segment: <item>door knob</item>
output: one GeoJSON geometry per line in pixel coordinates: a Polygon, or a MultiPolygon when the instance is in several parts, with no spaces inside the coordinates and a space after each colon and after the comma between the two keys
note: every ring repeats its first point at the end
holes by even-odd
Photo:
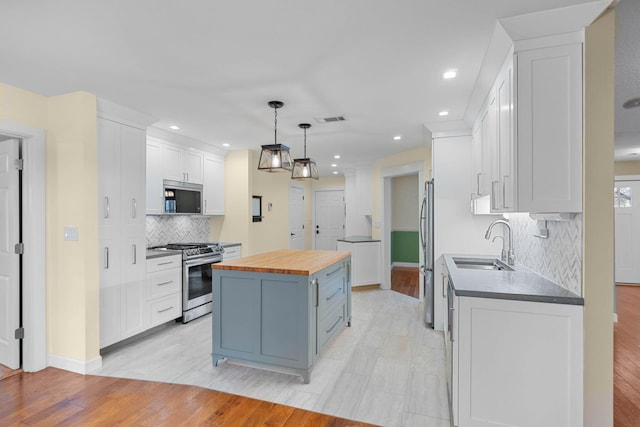
{"type": "Polygon", "coordinates": [[[295,233],[290,233],[290,236],[295,236],[295,233]]]}

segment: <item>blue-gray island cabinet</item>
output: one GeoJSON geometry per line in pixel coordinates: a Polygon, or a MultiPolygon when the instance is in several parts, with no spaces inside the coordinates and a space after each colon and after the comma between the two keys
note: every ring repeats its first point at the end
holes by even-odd
{"type": "Polygon", "coordinates": [[[350,252],[310,250],[279,250],[221,263],[213,264],[213,350],[212,355],[214,367],[223,358],[252,362],[284,369],[301,375],[306,383],[310,383],[310,374],[317,357],[343,327],[351,323],[351,261],[350,252]]]}

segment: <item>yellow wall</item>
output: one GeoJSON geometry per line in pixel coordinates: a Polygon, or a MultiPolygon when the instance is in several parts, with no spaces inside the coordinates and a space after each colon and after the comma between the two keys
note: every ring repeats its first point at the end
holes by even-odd
{"type": "MultiPolygon", "coordinates": [[[[382,221],[382,187],[381,172],[385,169],[418,162],[424,160],[424,178],[427,179],[431,176],[431,149],[426,147],[418,148],[398,153],[383,159],[374,164],[372,170],[372,196],[373,210],[372,223],[375,224],[382,221]]],[[[381,229],[374,227],[372,234],[374,239],[381,239],[381,229]]]]}
{"type": "Polygon", "coordinates": [[[391,231],[418,231],[419,202],[418,199],[419,190],[418,175],[410,175],[408,176],[402,176],[391,178],[392,208],[392,227],[391,231]]]}
{"type": "Polygon", "coordinates": [[[46,211],[47,353],[85,361],[97,358],[99,350],[99,313],[97,245],[97,214],[96,97],[87,93],[75,93],[49,98],[5,84],[0,83],[0,119],[44,129],[46,137],[46,211]],[[79,240],[75,242],[63,242],[63,227],[73,225],[79,228],[79,240]]]}
{"type": "Polygon", "coordinates": [[[614,172],[616,176],[627,175],[640,175],[640,160],[635,161],[616,161],[614,164],[614,172]]]}
{"type": "Polygon", "coordinates": [[[79,360],[91,360],[99,356],[99,281],[98,258],[98,221],[97,202],[98,196],[97,159],[97,125],[96,96],[85,92],[76,93],[48,98],[47,142],[46,146],[47,168],[46,181],[47,199],[47,264],[49,353],[79,360]],[[64,226],[78,226],[80,240],[73,242],[63,240],[64,226]]]}
{"type": "Polygon", "coordinates": [[[585,308],[584,317],[584,426],[589,427],[611,426],[613,422],[613,338],[614,234],[614,213],[611,201],[614,175],[614,58],[615,12],[608,11],[585,30],[585,113],[584,168],[584,248],[583,267],[585,308]]]}

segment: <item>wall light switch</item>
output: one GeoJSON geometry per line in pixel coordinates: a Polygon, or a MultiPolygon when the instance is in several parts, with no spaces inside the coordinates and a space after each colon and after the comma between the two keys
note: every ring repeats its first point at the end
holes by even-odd
{"type": "Polygon", "coordinates": [[[77,241],[78,239],[78,228],[76,227],[64,227],[64,240],[67,241],[77,241]]]}

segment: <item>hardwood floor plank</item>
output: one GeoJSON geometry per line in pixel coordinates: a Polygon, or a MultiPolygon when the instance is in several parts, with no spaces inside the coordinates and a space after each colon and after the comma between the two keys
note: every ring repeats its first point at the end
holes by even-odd
{"type": "Polygon", "coordinates": [[[419,298],[419,294],[420,276],[418,268],[408,267],[394,267],[391,272],[391,289],[397,292],[399,292],[414,298],[419,298]]]}
{"type": "Polygon", "coordinates": [[[3,381],[0,387],[0,426],[79,426],[155,426],[274,426],[369,426],[370,424],[356,422],[272,403],[193,386],[87,375],[85,376],[52,368],[35,373],[21,373],[3,381]]]}
{"type": "Polygon", "coordinates": [[[635,427],[640,425],[640,287],[634,286],[616,285],[616,302],[618,321],[614,326],[614,427],[635,427]]]}

